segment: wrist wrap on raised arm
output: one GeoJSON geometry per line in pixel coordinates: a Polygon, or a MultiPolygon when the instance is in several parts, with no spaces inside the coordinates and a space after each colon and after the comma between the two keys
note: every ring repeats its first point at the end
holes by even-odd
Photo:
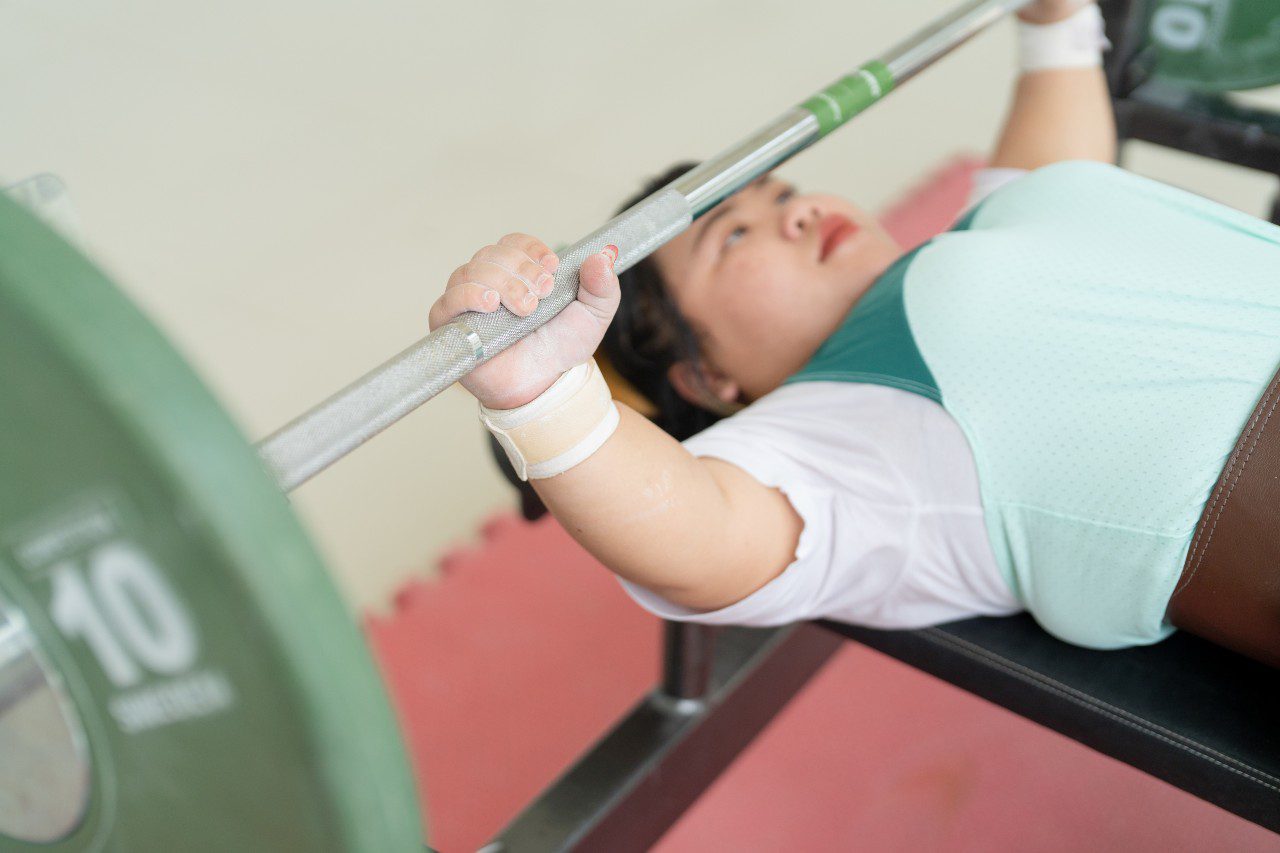
{"type": "Polygon", "coordinates": [[[1055,23],[1039,25],[1018,21],[1018,33],[1020,68],[1025,72],[1053,69],[1099,67],[1102,63],[1102,52],[1112,46],[1105,36],[1104,19],[1096,3],[1091,2],[1069,17],[1055,23]]]}
{"type": "Polygon", "coordinates": [[[619,412],[611,397],[610,391],[595,361],[591,360],[564,373],[553,385],[532,401],[515,409],[497,410],[480,405],[480,419],[501,444],[521,481],[549,478],[562,473],[582,462],[600,448],[619,425],[619,412]]]}

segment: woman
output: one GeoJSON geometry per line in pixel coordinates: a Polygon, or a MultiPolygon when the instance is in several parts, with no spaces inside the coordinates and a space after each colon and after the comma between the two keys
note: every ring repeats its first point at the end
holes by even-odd
{"type": "MultiPolygon", "coordinates": [[[[635,269],[620,292],[610,248],[583,263],[578,300],[533,336],[474,371],[464,383],[482,404],[482,418],[566,529],[619,577],[638,602],[666,618],[718,623],[773,624],[820,617],[880,627],[916,627],[968,616],[1030,610],[1050,632],[1081,645],[1108,648],[1156,642],[1173,630],[1165,616],[1215,480],[1280,360],[1279,228],[1112,168],[1115,134],[1099,56],[1105,43],[1096,6],[1067,0],[1041,0],[1019,15],[1023,75],[976,205],[953,230],[907,256],[869,214],[839,197],[800,193],[771,177],[760,179],[717,207],[635,269]],[[659,405],[658,426],[610,398],[590,356],[603,339],[614,365],[659,405]]],[[[526,235],[509,235],[456,271],[430,315],[433,329],[465,310],[531,312],[549,289],[557,260],[544,243],[526,235]]]]}

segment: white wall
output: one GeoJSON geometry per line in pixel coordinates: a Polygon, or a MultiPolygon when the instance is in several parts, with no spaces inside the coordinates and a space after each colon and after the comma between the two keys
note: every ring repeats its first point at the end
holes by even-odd
{"type": "MultiPolygon", "coordinates": [[[[425,333],[426,311],[450,271],[481,245],[511,230],[531,231],[554,243],[571,241],[602,221],[641,180],[679,158],[708,156],[953,5],[951,0],[770,2],[522,3],[227,1],[205,4],[131,0],[6,0],[0,7],[0,182],[53,171],[69,184],[92,251],[196,366],[252,438],[259,437],[425,333]]],[[[469,537],[479,517],[513,500],[489,459],[470,399],[456,388],[295,494],[296,501],[353,604],[375,605],[408,575],[429,573],[442,546],[469,537]]],[[[1010,29],[1002,25],[788,167],[790,178],[879,206],[952,153],[986,151],[996,130],[1013,75],[1010,29]]],[[[1133,165],[1175,182],[1222,189],[1227,200],[1260,213],[1273,188],[1260,177],[1141,151],[1133,165]]]]}

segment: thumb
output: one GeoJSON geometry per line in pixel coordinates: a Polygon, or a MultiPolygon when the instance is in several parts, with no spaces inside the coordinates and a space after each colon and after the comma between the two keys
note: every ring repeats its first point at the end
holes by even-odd
{"type": "Polygon", "coordinates": [[[579,275],[580,283],[578,299],[594,311],[611,318],[620,300],[620,287],[618,279],[612,268],[618,254],[617,246],[609,245],[601,252],[586,259],[581,266],[579,275]]]}

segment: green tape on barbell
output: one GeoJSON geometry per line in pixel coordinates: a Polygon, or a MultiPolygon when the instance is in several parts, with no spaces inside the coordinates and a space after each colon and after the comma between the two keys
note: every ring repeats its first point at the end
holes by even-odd
{"type": "Polygon", "coordinates": [[[815,115],[819,122],[820,136],[824,136],[867,108],[890,92],[895,84],[889,70],[883,63],[874,61],[863,66],[855,72],[836,81],[804,102],[800,106],[815,115]]]}

